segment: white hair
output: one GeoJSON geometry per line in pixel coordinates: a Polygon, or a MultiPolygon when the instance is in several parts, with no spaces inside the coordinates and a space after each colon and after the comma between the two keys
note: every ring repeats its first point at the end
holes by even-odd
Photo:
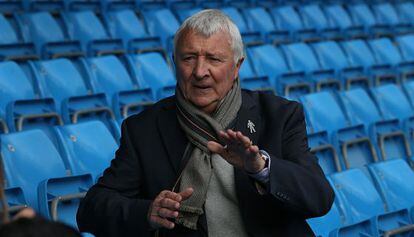
{"type": "Polygon", "coordinates": [[[242,40],[240,32],[237,26],[233,22],[230,18],[221,11],[216,9],[207,9],[199,12],[186,19],[179,28],[176,33],[174,37],[174,54],[175,56],[178,41],[182,36],[183,32],[187,30],[192,30],[206,37],[209,37],[219,32],[225,32],[229,34],[230,40],[230,44],[233,51],[235,64],[244,56],[244,49],[242,40]]]}

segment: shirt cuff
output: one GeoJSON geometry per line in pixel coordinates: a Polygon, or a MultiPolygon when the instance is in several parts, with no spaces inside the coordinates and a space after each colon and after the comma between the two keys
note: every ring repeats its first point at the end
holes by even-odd
{"type": "Polygon", "coordinates": [[[268,182],[269,180],[270,169],[270,165],[271,161],[270,156],[266,151],[262,150],[260,150],[261,155],[262,154],[266,161],[266,165],[262,170],[257,173],[253,174],[249,174],[252,178],[264,184],[268,182]]]}

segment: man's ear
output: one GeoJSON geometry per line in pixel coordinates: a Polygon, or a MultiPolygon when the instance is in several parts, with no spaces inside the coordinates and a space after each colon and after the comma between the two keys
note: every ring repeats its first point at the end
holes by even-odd
{"type": "Polygon", "coordinates": [[[235,75],[234,79],[235,78],[239,77],[239,73],[241,66],[244,61],[245,58],[243,57],[239,59],[235,66],[236,66],[235,69],[235,73],[234,77],[235,75]]]}

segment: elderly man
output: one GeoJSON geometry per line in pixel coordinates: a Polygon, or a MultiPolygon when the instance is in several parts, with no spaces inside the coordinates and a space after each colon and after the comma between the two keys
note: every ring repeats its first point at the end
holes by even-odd
{"type": "Polygon", "coordinates": [[[304,219],[323,215],[331,208],[334,195],[317,161],[308,148],[303,110],[300,104],[270,94],[240,90],[238,73],[243,60],[243,45],[239,31],[229,18],[217,10],[204,10],[186,20],[177,32],[174,41],[174,60],[176,68],[177,86],[175,95],[160,101],[142,113],[130,117],[123,122],[121,144],[111,165],[82,202],[78,214],[79,230],[91,232],[98,236],[280,236],[313,236],[312,232],[304,219]]]}

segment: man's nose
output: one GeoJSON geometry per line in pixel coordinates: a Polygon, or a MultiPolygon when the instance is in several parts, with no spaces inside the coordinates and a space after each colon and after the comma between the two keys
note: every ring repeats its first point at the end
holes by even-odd
{"type": "Polygon", "coordinates": [[[200,57],[197,61],[193,72],[194,76],[198,79],[202,79],[210,74],[209,73],[208,65],[204,59],[200,57]]]}

